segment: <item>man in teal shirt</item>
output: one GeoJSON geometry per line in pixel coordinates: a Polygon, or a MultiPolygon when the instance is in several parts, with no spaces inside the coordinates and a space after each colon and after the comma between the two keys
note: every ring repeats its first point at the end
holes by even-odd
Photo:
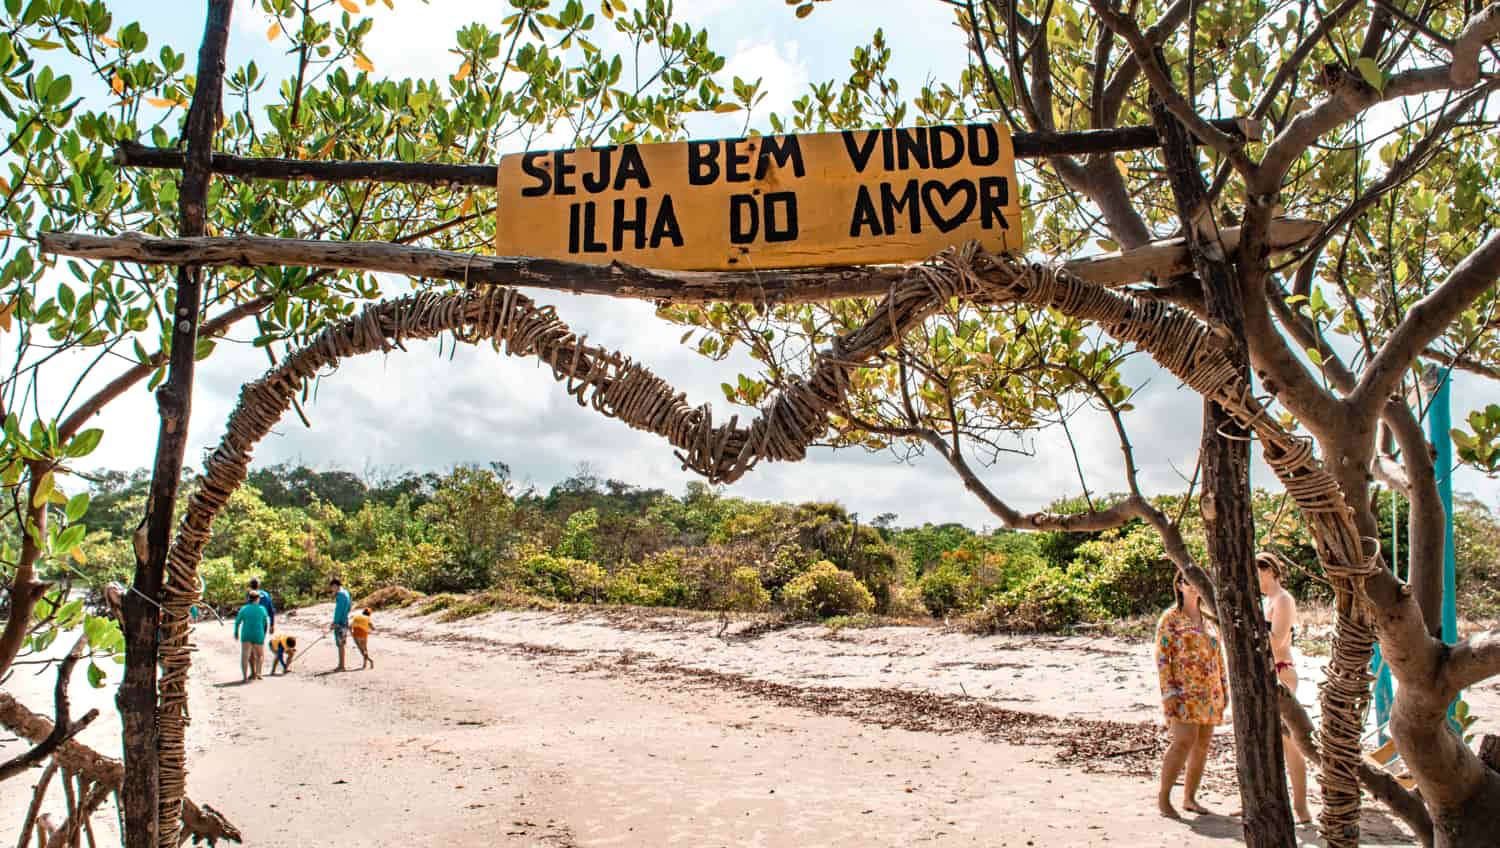
{"type": "Polygon", "coordinates": [[[352,600],[347,590],[343,588],[339,578],[332,578],[329,584],[331,588],[335,590],[333,622],[332,628],[336,643],[338,655],[338,664],[335,671],[345,671],[345,653],[350,624],[350,615],[352,600]]]}
{"type": "Polygon", "coordinates": [[[233,635],[241,642],[241,657],[242,683],[254,679],[260,679],[263,660],[263,646],[270,618],[261,603],[258,591],[247,594],[247,600],[236,616],[233,635]]]}

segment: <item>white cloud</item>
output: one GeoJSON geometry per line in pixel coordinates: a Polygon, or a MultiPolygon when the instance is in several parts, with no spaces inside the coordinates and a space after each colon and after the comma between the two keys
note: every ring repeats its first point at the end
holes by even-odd
{"type": "Polygon", "coordinates": [[[805,92],[809,78],[807,64],[801,56],[800,44],[795,38],[776,42],[766,41],[757,42],[739,41],[719,75],[721,84],[730,92],[733,79],[738,76],[749,84],[760,78],[765,97],[757,108],[762,113],[788,111],[792,101],[805,92]]]}

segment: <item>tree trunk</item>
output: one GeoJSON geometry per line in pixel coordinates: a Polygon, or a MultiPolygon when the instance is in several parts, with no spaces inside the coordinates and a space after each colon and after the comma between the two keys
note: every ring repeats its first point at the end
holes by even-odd
{"type": "Polygon", "coordinates": [[[1429,810],[1434,824],[1435,848],[1500,848],[1500,829],[1495,824],[1500,821],[1500,773],[1485,767],[1480,783],[1464,802],[1454,806],[1435,805],[1429,810]]]}
{"type": "MultiPolygon", "coordinates": [[[[1226,651],[1233,710],[1236,760],[1247,845],[1280,848],[1297,844],[1285,772],[1277,687],[1270,660],[1268,628],[1260,609],[1254,553],[1254,536],[1249,473],[1249,435],[1222,406],[1209,400],[1205,402],[1200,459],[1203,483],[1201,502],[1207,547],[1216,578],[1218,623],[1226,651]]],[[[1211,214],[1195,150],[1181,124],[1156,103],[1155,118],[1162,137],[1163,154],[1186,238],[1203,288],[1209,323],[1235,340],[1231,353],[1246,384],[1250,379],[1245,334],[1243,296],[1240,281],[1217,242],[1204,240],[1198,224],[1211,214]]]]}
{"type": "MultiPolygon", "coordinates": [[[[122,715],[124,763],[123,798],[126,848],[158,848],[161,795],[157,677],[160,631],[160,602],[189,425],[199,313],[201,309],[201,269],[190,266],[179,269],[172,322],[168,378],[157,394],[160,423],[158,442],[145,520],[136,535],[137,566],[133,589],[125,603],[126,670],[116,699],[122,715]]],[[[199,54],[196,86],[185,124],[186,151],[179,195],[181,236],[202,236],[206,229],[206,204],[213,133],[218,124],[229,22],[233,4],[228,0],[210,0],[199,54]]]]}
{"type": "Polygon", "coordinates": [[[156,703],[157,608],[153,599],[160,595],[161,569],[153,572],[145,560],[138,560],[133,591],[126,596],[124,633],[127,665],[115,700],[122,719],[123,780],[121,796],[126,848],[155,848],[157,840],[158,773],[156,703]]]}

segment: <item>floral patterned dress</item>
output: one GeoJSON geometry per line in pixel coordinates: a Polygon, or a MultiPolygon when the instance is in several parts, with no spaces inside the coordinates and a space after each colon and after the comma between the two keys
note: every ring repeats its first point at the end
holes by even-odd
{"type": "Polygon", "coordinates": [[[1227,681],[1217,638],[1208,628],[1206,622],[1196,626],[1183,611],[1174,606],[1164,613],[1158,622],[1155,653],[1166,719],[1200,725],[1216,725],[1222,723],[1227,702],[1227,681]]]}

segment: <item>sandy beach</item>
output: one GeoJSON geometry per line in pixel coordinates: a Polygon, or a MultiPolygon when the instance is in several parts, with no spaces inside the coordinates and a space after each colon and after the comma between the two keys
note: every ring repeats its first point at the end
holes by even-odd
{"type": "MultiPolygon", "coordinates": [[[[1149,645],[1108,638],[969,635],[926,626],[830,630],[813,624],[772,630],[740,622],[721,640],[714,620],[632,609],[498,613],[451,623],[400,612],[376,613],[375,670],[335,674],[332,639],[324,639],[298,658],[291,675],[240,685],[237,647],[226,624],[198,626],[190,737],[191,795],[223,812],[254,846],[331,846],[352,841],[379,846],[527,845],[636,846],[982,845],[987,846],[1202,846],[1239,844],[1239,822],[1222,814],[1169,822],[1155,814],[1153,771],[1160,753],[1155,677],[1149,645]]],[[[105,690],[89,690],[79,674],[74,703],[105,711],[81,741],[117,753],[118,721],[105,690]]],[[[1227,732],[1210,765],[1204,801],[1222,813],[1238,807],[1227,732]]],[[[11,844],[35,775],[9,782],[0,805],[0,842],[11,844]]],[[[1365,813],[1366,844],[1412,844],[1392,819],[1372,805],[1365,813]]],[[[280,630],[312,641],[330,615],[324,606],[280,618],[280,630]]],[[[51,676],[18,676],[8,687],[35,709],[48,709],[51,676]]],[[[1494,684],[1470,694],[1477,715],[1496,716],[1500,696],[1494,684]]],[[[1304,701],[1315,700],[1318,658],[1303,658],[1304,701]]],[[[110,840],[115,822],[101,815],[101,839],[110,840]]],[[[1314,828],[1303,829],[1304,844],[1319,845],[1314,828]]],[[[0,757],[20,749],[7,741],[0,757]]]]}

